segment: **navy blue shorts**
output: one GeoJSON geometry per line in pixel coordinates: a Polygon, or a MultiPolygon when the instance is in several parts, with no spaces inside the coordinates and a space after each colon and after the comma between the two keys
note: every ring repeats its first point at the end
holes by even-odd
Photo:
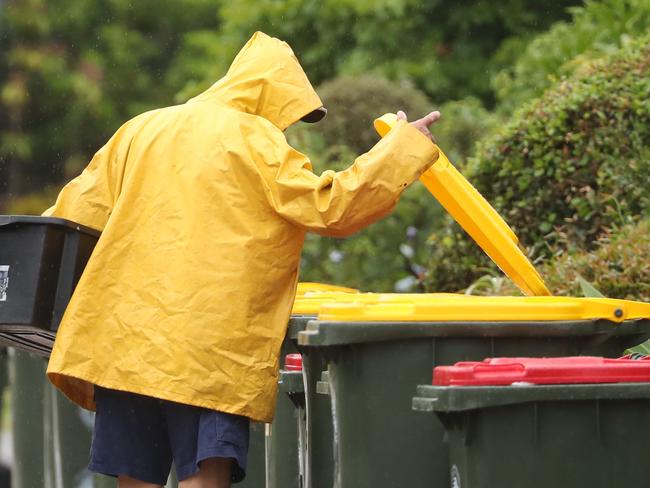
{"type": "Polygon", "coordinates": [[[164,485],[168,478],[173,458],[179,481],[199,472],[199,463],[203,460],[216,457],[233,459],[232,482],[244,480],[249,437],[249,418],[130,393],[102,388],[95,386],[95,399],[97,407],[89,467],[91,471],[112,476],[124,475],[146,482],[164,485]]]}

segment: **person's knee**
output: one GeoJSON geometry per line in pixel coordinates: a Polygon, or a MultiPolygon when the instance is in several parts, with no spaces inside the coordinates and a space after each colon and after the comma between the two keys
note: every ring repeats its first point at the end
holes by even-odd
{"type": "Polygon", "coordinates": [[[118,476],[118,488],[163,488],[163,485],[154,484],[142,481],[126,476],[120,475],[122,476],[118,476]]]}
{"type": "Polygon", "coordinates": [[[231,484],[232,470],[233,460],[229,458],[209,458],[199,462],[199,471],[195,474],[179,482],[179,488],[230,488],[231,484]]]}

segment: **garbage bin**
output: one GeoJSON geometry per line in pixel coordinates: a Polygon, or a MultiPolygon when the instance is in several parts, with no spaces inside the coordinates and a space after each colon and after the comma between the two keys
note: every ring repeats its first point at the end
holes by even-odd
{"type": "Polygon", "coordinates": [[[87,468],[90,456],[90,450],[94,421],[94,413],[81,408],[71,402],[51,384],[47,380],[43,390],[44,396],[43,409],[45,481],[42,486],[49,487],[72,487],[107,488],[116,486],[116,480],[111,477],[92,473],[87,468]]]}
{"type": "MultiPolygon", "coordinates": [[[[494,359],[478,363],[459,363],[455,366],[436,368],[433,386],[419,386],[413,402],[413,409],[435,412],[444,425],[449,438],[451,486],[467,488],[519,487],[536,488],[604,488],[647,485],[649,469],[644,455],[650,448],[650,437],[646,426],[650,423],[650,361],[619,360],[590,357],[543,359],[536,358],[494,359]]],[[[431,482],[428,487],[439,486],[431,482]]]]}
{"type": "Polygon", "coordinates": [[[98,239],[99,232],[72,222],[58,218],[27,216],[0,216],[0,343],[45,356],[49,355],[55,334],[68,302],[98,239]]]}
{"type": "Polygon", "coordinates": [[[10,348],[9,374],[10,378],[12,441],[13,456],[12,477],[12,488],[27,488],[45,486],[44,441],[44,406],[45,368],[46,364],[43,359],[10,348]]]}
{"type": "MultiPolygon", "coordinates": [[[[9,383],[8,372],[7,351],[5,347],[0,347],[0,419],[4,419],[5,409],[4,397],[5,390],[9,383]]],[[[11,482],[10,477],[11,477],[10,468],[10,459],[5,458],[5,459],[0,460],[0,487],[9,487],[11,482]]],[[[2,426],[0,426],[0,434],[7,435],[7,433],[3,431],[2,426]]]]}
{"type": "MultiPolygon", "coordinates": [[[[246,478],[236,486],[243,488],[261,488],[265,487],[269,488],[273,488],[271,472],[276,469],[270,464],[270,459],[268,451],[273,443],[272,439],[273,431],[273,424],[279,423],[276,428],[282,430],[282,423],[286,418],[287,414],[291,414],[293,406],[286,404],[282,394],[278,394],[275,417],[272,424],[266,424],[262,422],[251,422],[250,427],[250,439],[248,449],[248,462],[246,468],[246,478]]],[[[280,349],[280,358],[296,352],[295,342],[285,338],[280,349]]],[[[280,458],[281,463],[285,461],[280,458]]]]}
{"type": "MultiPolygon", "coordinates": [[[[372,294],[361,294],[356,290],[336,288],[332,290],[330,285],[325,290],[312,287],[308,290],[304,289],[302,295],[296,298],[287,330],[287,340],[294,344],[301,355],[305,422],[303,439],[300,443],[303,471],[304,488],[333,488],[333,425],[331,415],[331,406],[329,398],[317,394],[317,385],[323,372],[327,367],[325,358],[320,350],[312,348],[307,349],[298,345],[299,334],[305,330],[309,321],[315,319],[319,309],[324,303],[354,301],[372,294]]],[[[269,484],[269,488],[280,488],[269,484]]],[[[304,284],[304,288],[314,284],[304,284]]]]}
{"type": "Polygon", "coordinates": [[[287,354],[284,360],[284,366],[280,373],[278,405],[273,423],[268,427],[269,433],[267,440],[267,488],[305,488],[305,450],[304,445],[306,441],[306,420],[302,368],[302,359],[300,354],[287,354]]]}
{"type": "MultiPolygon", "coordinates": [[[[334,440],[332,414],[332,405],[329,397],[320,393],[330,392],[322,378],[327,376],[327,349],[305,347],[298,344],[298,349],[302,355],[306,418],[305,467],[305,486],[312,488],[332,488],[334,480],[334,473],[337,468],[333,454],[334,450],[334,440]]],[[[289,324],[287,338],[297,343],[301,332],[305,330],[310,320],[315,320],[322,305],[333,303],[404,303],[435,300],[444,298],[453,299],[471,299],[458,294],[443,293],[421,294],[361,293],[356,290],[348,291],[325,289],[305,289],[309,284],[305,284],[302,295],[296,298],[289,324]]]]}
{"type": "Polygon", "coordinates": [[[93,413],[84,410],[72,403],[47,382],[45,374],[46,361],[41,357],[18,350],[10,349],[10,380],[13,451],[12,484],[13,488],[50,487],[81,487],[108,488],[116,484],[113,478],[92,474],[87,468],[92,435],[93,413]]]}
{"type": "Polygon", "coordinates": [[[335,455],[335,486],[345,488],[361,486],[404,487],[449,486],[447,450],[443,446],[444,429],[439,422],[427,422],[409,407],[415,386],[430,382],[432,366],[497,356],[544,356],[551,357],[589,354],[616,357],[629,345],[642,342],[650,333],[650,304],[614,300],[578,299],[547,297],[459,297],[446,299],[442,297],[434,300],[415,300],[410,303],[338,304],[322,305],[318,320],[310,321],[306,330],[299,334],[299,342],[305,350],[318,349],[328,358],[328,379],[333,413],[335,455]]]}

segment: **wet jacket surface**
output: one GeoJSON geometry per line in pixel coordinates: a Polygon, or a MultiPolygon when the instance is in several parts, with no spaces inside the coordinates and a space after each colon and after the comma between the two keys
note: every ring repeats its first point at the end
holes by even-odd
{"type": "Polygon", "coordinates": [[[55,204],[44,214],[66,218],[103,232],[61,322],[47,372],[50,380],[72,400],[85,408],[94,409],[93,384],[241,415],[260,421],[272,420],[277,388],[278,356],[296,290],[301,249],[308,230],[331,236],[347,236],[389,213],[402,191],[438,158],[435,145],[404,121],[345,171],[314,175],[308,158],[287,144],[283,130],[322,104],[288,45],[257,32],[239,53],[226,75],[202,94],[184,104],[143,113],[123,125],[97,153],[82,174],[64,187],[55,204]]]}

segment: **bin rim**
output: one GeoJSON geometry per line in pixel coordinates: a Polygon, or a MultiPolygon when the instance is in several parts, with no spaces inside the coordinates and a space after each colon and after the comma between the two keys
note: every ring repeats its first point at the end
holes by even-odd
{"type": "Polygon", "coordinates": [[[69,220],[57,217],[50,217],[27,215],[0,215],[0,227],[18,224],[27,225],[53,225],[63,227],[90,235],[94,237],[98,237],[101,235],[101,231],[89,227],[69,220]]]}
{"type": "Polygon", "coordinates": [[[399,340],[454,337],[481,337],[485,338],[508,337],[514,338],[592,336],[594,341],[605,340],[612,336],[626,336],[637,335],[639,343],[650,337],[650,320],[642,319],[627,320],[622,324],[600,319],[590,319],[571,321],[492,321],[474,322],[470,321],[374,322],[370,321],[364,322],[329,321],[313,319],[308,321],[304,330],[298,332],[298,344],[305,346],[330,346],[399,340]]]}
{"type": "Polygon", "coordinates": [[[307,314],[303,315],[299,314],[295,315],[292,314],[289,319],[287,328],[286,337],[293,341],[298,341],[299,334],[306,329],[308,322],[316,318],[316,316],[307,314]]]}
{"type": "Polygon", "coordinates": [[[631,400],[635,399],[650,400],[650,383],[604,383],[599,384],[539,385],[493,386],[466,387],[421,385],[417,386],[417,394],[412,400],[412,409],[418,411],[444,413],[459,412],[527,403],[561,401],[610,400],[631,400]]]}
{"type": "Polygon", "coordinates": [[[304,387],[303,372],[301,371],[286,370],[282,369],[279,376],[278,388],[280,392],[289,394],[304,393],[304,387]]]}

